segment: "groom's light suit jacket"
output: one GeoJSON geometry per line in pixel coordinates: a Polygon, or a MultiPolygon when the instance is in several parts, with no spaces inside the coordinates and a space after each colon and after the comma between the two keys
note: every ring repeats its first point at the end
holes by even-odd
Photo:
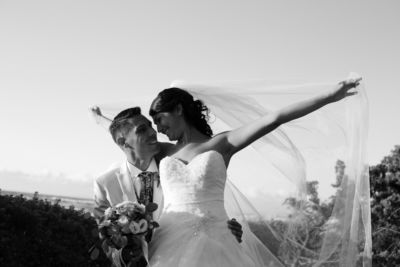
{"type": "MultiPolygon", "coordinates": [[[[124,201],[133,201],[137,202],[137,196],[141,193],[135,191],[135,181],[137,177],[142,171],[126,161],[119,166],[111,169],[95,179],[94,184],[94,198],[95,202],[94,215],[97,220],[99,220],[107,208],[116,206],[118,204],[124,201]]],[[[164,203],[162,188],[156,180],[153,187],[153,202],[158,203],[158,209],[153,212],[153,219],[157,221],[159,218],[163,209],[164,203]]],[[[159,160],[157,158],[153,158],[147,170],[145,171],[158,172],[158,164],[159,160]]]]}

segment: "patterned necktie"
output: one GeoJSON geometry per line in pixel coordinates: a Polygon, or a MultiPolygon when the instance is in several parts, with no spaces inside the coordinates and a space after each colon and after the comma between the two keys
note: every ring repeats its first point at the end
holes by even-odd
{"type": "MultiPolygon", "coordinates": [[[[156,180],[158,181],[157,186],[161,185],[160,184],[160,181],[159,176],[157,172],[152,172],[144,171],[138,175],[138,179],[140,180],[140,191],[138,201],[142,204],[147,205],[151,202],[153,202],[153,191],[154,181],[156,180]]],[[[152,239],[152,235],[153,231],[151,230],[146,234],[145,238],[148,243],[152,239]]],[[[152,213],[150,217],[153,217],[152,213]]]]}
{"type": "Polygon", "coordinates": [[[157,172],[152,172],[144,171],[138,175],[138,179],[140,180],[140,192],[136,192],[139,194],[139,200],[138,198],[139,203],[146,205],[151,202],[153,202],[153,191],[154,179],[158,179],[159,182],[159,177],[157,172]]]}

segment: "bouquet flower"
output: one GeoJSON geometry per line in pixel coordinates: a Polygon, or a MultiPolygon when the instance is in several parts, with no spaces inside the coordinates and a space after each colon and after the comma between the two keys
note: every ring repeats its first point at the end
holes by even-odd
{"type": "Polygon", "coordinates": [[[103,240],[103,247],[106,246],[121,250],[120,256],[124,264],[129,263],[129,266],[147,266],[147,246],[146,241],[150,242],[153,229],[160,227],[158,223],[152,220],[151,213],[158,208],[157,203],[150,203],[146,206],[138,203],[137,202],[125,201],[112,208],[107,209],[99,225],[99,232],[101,240],[103,240]]]}

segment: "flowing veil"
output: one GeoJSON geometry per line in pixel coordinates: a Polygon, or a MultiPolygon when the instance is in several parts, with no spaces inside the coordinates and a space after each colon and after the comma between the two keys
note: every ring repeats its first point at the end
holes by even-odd
{"type": "MultiPolygon", "coordinates": [[[[244,228],[243,246],[250,246],[261,254],[266,248],[272,253],[263,257],[276,257],[286,266],[371,266],[371,249],[372,251],[368,166],[366,162],[366,142],[368,127],[368,103],[363,83],[361,84],[356,95],[326,106],[306,116],[283,125],[260,139],[233,157],[228,170],[229,177],[225,192],[225,205],[229,215],[238,219],[244,228]]],[[[275,82],[261,81],[235,82],[194,83],[178,81],[172,83],[172,87],[178,87],[189,91],[195,98],[203,101],[210,110],[210,125],[215,133],[236,128],[284,106],[322,93],[333,87],[334,83],[323,84],[275,82]]],[[[112,117],[125,107],[111,109],[106,106],[100,106],[104,115],[112,117]]],[[[145,98],[134,101],[131,105],[148,106],[151,99],[145,98]]],[[[98,119],[99,124],[108,124],[105,120],[98,119]]]]}

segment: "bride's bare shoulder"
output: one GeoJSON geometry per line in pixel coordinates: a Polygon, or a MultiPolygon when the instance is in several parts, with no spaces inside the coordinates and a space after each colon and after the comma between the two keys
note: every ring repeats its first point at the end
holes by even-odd
{"type": "Polygon", "coordinates": [[[207,151],[208,150],[215,150],[221,153],[221,154],[225,154],[229,149],[228,135],[229,131],[224,131],[226,132],[222,132],[215,135],[206,142],[207,151]]]}
{"type": "Polygon", "coordinates": [[[212,145],[217,145],[222,143],[222,144],[227,141],[227,138],[229,131],[224,131],[226,132],[222,132],[215,135],[210,139],[209,140],[208,142],[212,145]]]}

